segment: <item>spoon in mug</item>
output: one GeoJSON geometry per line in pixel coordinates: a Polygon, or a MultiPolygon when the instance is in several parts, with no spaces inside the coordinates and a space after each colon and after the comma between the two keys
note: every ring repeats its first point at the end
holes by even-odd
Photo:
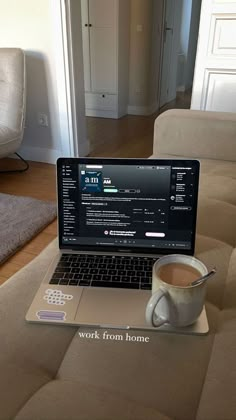
{"type": "Polygon", "coordinates": [[[210,277],[216,273],[216,268],[214,268],[205,275],[199,278],[191,283],[189,284],[192,286],[194,286],[204,282],[210,278],[210,277]]]}

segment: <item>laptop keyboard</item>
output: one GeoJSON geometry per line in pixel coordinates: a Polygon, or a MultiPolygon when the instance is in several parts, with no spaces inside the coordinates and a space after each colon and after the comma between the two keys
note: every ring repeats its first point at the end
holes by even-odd
{"type": "Polygon", "coordinates": [[[78,286],[106,287],[136,289],[151,290],[152,286],[152,267],[157,258],[155,257],[118,256],[82,254],[62,254],[51,280],[50,284],[78,286]]]}

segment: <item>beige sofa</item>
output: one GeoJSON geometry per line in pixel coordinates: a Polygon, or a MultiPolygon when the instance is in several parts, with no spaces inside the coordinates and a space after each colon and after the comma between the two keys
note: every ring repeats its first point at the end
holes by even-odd
{"type": "MultiPolygon", "coordinates": [[[[165,420],[169,419],[190,420],[236,420],[236,252],[235,248],[236,226],[236,115],[174,110],[160,115],[155,123],[154,146],[154,156],[193,156],[201,159],[201,175],[196,247],[196,255],[210,267],[216,265],[218,270],[215,278],[209,282],[206,305],[210,329],[208,336],[192,336],[153,332],[142,332],[143,336],[149,337],[149,342],[107,341],[79,337],[77,328],[57,326],[27,324],[23,319],[51,259],[56,251],[56,242],[52,243],[43,253],[0,288],[0,420],[15,419],[19,420],[126,419],[165,420]]],[[[140,335],[140,331],[132,334],[140,335]]]]}

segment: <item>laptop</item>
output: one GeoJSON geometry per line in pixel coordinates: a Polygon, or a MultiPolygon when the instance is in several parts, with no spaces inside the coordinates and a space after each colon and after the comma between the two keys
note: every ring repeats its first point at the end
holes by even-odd
{"type": "Polygon", "coordinates": [[[152,267],[155,261],[163,255],[180,253],[194,255],[199,175],[199,162],[195,160],[141,159],[81,158],[59,158],[57,162],[58,228],[59,245],[58,254],[52,262],[32,303],[26,316],[26,320],[32,322],[90,326],[112,328],[127,328],[150,329],[145,322],[145,307],[151,295],[152,279],[152,267]]]}

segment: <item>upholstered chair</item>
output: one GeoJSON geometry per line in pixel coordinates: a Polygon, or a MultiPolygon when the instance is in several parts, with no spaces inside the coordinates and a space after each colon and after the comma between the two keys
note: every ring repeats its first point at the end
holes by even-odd
{"type": "MultiPolygon", "coordinates": [[[[25,55],[22,49],[16,48],[0,48],[0,159],[15,153],[23,160],[26,165],[24,168],[16,171],[23,171],[27,169],[27,162],[25,162],[23,158],[16,153],[20,146],[23,138],[26,104],[26,87],[25,64],[25,55]]],[[[3,172],[13,172],[11,171],[0,171],[3,172]]]]}

